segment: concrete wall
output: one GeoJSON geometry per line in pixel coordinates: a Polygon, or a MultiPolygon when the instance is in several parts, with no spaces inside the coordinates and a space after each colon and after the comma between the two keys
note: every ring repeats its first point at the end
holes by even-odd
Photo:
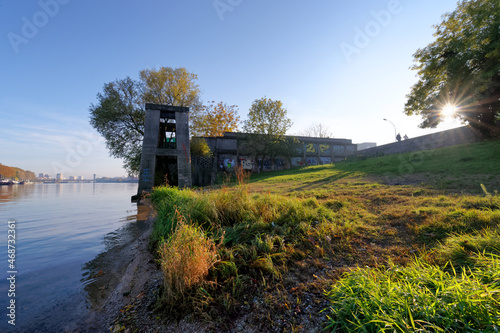
{"type": "Polygon", "coordinates": [[[463,144],[473,143],[482,141],[481,136],[476,131],[469,127],[465,126],[458,128],[435,133],[393,143],[367,149],[357,152],[357,156],[381,156],[416,151],[434,149],[463,144]]]}

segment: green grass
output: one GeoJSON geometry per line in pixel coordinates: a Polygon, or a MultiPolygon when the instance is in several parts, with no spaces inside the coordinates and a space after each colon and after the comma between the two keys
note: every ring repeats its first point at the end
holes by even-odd
{"type": "Polygon", "coordinates": [[[466,146],[451,147],[423,153],[426,157],[417,161],[414,153],[253,175],[247,184],[229,184],[217,189],[181,190],[174,188],[156,188],[151,196],[158,215],[151,238],[151,248],[166,253],[166,248],[179,227],[178,221],[195,228],[199,243],[215,244],[216,260],[203,278],[184,290],[172,307],[160,302],[168,312],[162,315],[174,319],[191,314],[213,323],[213,331],[230,331],[235,319],[243,316],[262,331],[303,331],[326,328],[336,331],[494,331],[499,322],[498,287],[500,283],[499,259],[500,233],[500,198],[497,194],[500,159],[499,144],[494,141],[466,146]],[[413,168],[401,167],[401,161],[409,161],[413,168]],[[410,178],[416,175],[426,175],[415,181],[410,178]]]}
{"type": "Polygon", "coordinates": [[[272,192],[306,191],[314,189],[328,188],[333,183],[352,185],[362,185],[358,178],[364,176],[374,176],[378,182],[384,183],[397,184],[425,185],[433,189],[446,190],[464,191],[476,194],[482,192],[481,183],[485,184],[486,189],[492,193],[500,189],[500,141],[492,141],[466,145],[462,145],[438,149],[350,161],[341,162],[333,165],[325,165],[265,173],[252,175],[250,183],[260,187],[268,188],[272,192]]]}
{"type": "MultiPolygon", "coordinates": [[[[440,267],[417,261],[406,268],[392,265],[382,269],[358,269],[348,274],[334,285],[327,293],[330,301],[328,329],[333,331],[358,332],[472,332],[476,331],[487,332],[496,332],[500,327],[500,294],[498,274],[491,276],[488,271],[478,268],[458,275],[455,270],[445,271],[440,267]]],[[[499,257],[483,257],[482,260],[486,266],[500,267],[499,257]]]]}
{"type": "Polygon", "coordinates": [[[444,174],[457,177],[465,175],[476,174],[499,175],[500,171],[500,141],[491,141],[472,144],[467,144],[432,150],[420,151],[374,158],[369,158],[362,161],[342,164],[337,167],[344,171],[354,171],[363,172],[371,174],[383,174],[387,173],[398,174],[433,173],[434,174],[444,174]]]}

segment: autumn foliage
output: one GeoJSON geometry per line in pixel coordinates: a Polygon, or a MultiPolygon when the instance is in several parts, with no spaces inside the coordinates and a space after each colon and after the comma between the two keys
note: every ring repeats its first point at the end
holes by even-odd
{"type": "Polygon", "coordinates": [[[212,137],[217,136],[223,136],[225,132],[232,132],[238,130],[238,124],[240,119],[237,113],[237,105],[232,105],[230,106],[222,102],[215,104],[215,101],[210,101],[208,105],[204,105],[200,116],[192,120],[195,124],[194,125],[198,128],[200,136],[212,137]]]}
{"type": "Polygon", "coordinates": [[[34,180],[36,177],[35,173],[34,173],[30,171],[26,171],[19,168],[6,166],[1,164],[0,165],[0,175],[4,178],[17,178],[25,180],[34,180]]]}

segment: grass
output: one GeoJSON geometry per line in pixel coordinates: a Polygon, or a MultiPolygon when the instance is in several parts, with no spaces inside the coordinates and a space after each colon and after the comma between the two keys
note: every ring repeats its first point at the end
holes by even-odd
{"type": "MultiPolygon", "coordinates": [[[[333,286],[326,294],[331,300],[329,319],[327,329],[335,331],[390,332],[463,332],[484,331],[495,332],[500,326],[500,305],[498,280],[480,268],[459,274],[452,268],[451,272],[445,271],[440,267],[418,261],[407,267],[399,267],[391,264],[386,268],[357,269],[347,275],[333,286]]],[[[481,257],[487,266],[499,267],[500,261],[499,257],[481,257]]]]}
{"type": "Polygon", "coordinates": [[[217,260],[216,246],[210,238],[205,237],[204,233],[197,227],[185,223],[182,216],[179,216],[179,221],[168,239],[163,242],[159,250],[161,265],[164,275],[164,300],[167,305],[173,306],[178,303],[188,289],[203,282],[209,271],[217,260]]]}
{"type": "Polygon", "coordinates": [[[438,149],[344,162],[331,165],[325,165],[303,168],[297,173],[297,169],[253,175],[251,179],[251,185],[266,188],[278,193],[296,191],[307,191],[313,189],[330,189],[332,183],[342,186],[360,185],[358,177],[370,176],[372,181],[395,185],[415,185],[456,192],[477,194],[484,193],[481,184],[485,184],[486,189],[491,192],[500,189],[500,141],[492,141],[466,145],[462,145],[438,149]]]}
{"type": "Polygon", "coordinates": [[[165,277],[164,291],[158,305],[164,317],[177,319],[190,315],[200,319],[213,331],[231,331],[242,319],[257,331],[310,331],[314,330],[375,332],[380,331],[495,331],[499,323],[499,295],[500,198],[497,194],[500,156],[497,142],[485,143],[431,151],[416,163],[415,153],[254,175],[248,180],[244,174],[238,174],[239,181],[217,189],[183,190],[167,187],[156,188],[151,196],[158,215],[151,238],[151,248],[157,252],[165,277]],[[401,161],[407,161],[414,168],[402,167],[401,161]],[[415,175],[425,175],[415,181],[415,175]]]}
{"type": "Polygon", "coordinates": [[[379,158],[366,159],[355,163],[346,163],[345,166],[341,166],[340,169],[346,171],[359,171],[371,174],[416,174],[421,173],[444,174],[456,177],[477,173],[491,175],[500,175],[500,170],[496,166],[500,161],[500,143],[497,141],[491,141],[472,144],[467,144],[449,147],[433,150],[428,150],[387,156],[379,158]]]}

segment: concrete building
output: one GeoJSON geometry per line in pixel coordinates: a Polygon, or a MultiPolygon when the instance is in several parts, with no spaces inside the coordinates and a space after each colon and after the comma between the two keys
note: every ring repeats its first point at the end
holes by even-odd
{"type": "Polygon", "coordinates": [[[59,180],[64,180],[64,177],[62,173],[57,173],[56,176],[56,180],[61,181],[59,180]]]}
{"type": "Polygon", "coordinates": [[[138,193],[132,200],[139,199],[143,192],[149,192],[155,187],[165,183],[182,188],[192,186],[193,182],[199,186],[208,185],[214,182],[219,173],[232,172],[235,166],[240,165],[243,169],[251,171],[266,171],[286,169],[293,167],[328,164],[343,160],[356,153],[356,146],[348,139],[285,136],[286,148],[273,153],[265,152],[267,147],[277,148],[266,141],[264,136],[256,134],[240,133],[226,133],[221,137],[211,137],[203,138],[212,152],[212,156],[193,156],[193,166],[191,162],[191,155],[189,131],[189,108],[183,107],[147,103],[144,135],[140,166],[138,193]]]}
{"type": "Polygon", "coordinates": [[[139,197],[144,191],[150,192],[153,187],[164,183],[167,178],[169,185],[179,186],[180,188],[187,187],[191,187],[192,183],[190,146],[188,117],[190,108],[186,107],[172,106],[160,104],[153,104],[147,103],[144,135],[141,159],[138,193],[139,197]]]}
{"type": "Polygon", "coordinates": [[[197,186],[204,186],[213,183],[219,173],[233,172],[235,166],[239,165],[245,170],[255,172],[261,172],[287,169],[295,167],[329,164],[343,160],[356,153],[356,145],[349,139],[307,137],[297,136],[285,136],[284,138],[288,143],[278,152],[273,153],[269,151],[265,152],[266,148],[264,137],[258,134],[238,133],[226,133],[221,137],[203,137],[209,147],[213,155],[209,157],[205,157],[193,155],[193,183],[197,186]]]}

